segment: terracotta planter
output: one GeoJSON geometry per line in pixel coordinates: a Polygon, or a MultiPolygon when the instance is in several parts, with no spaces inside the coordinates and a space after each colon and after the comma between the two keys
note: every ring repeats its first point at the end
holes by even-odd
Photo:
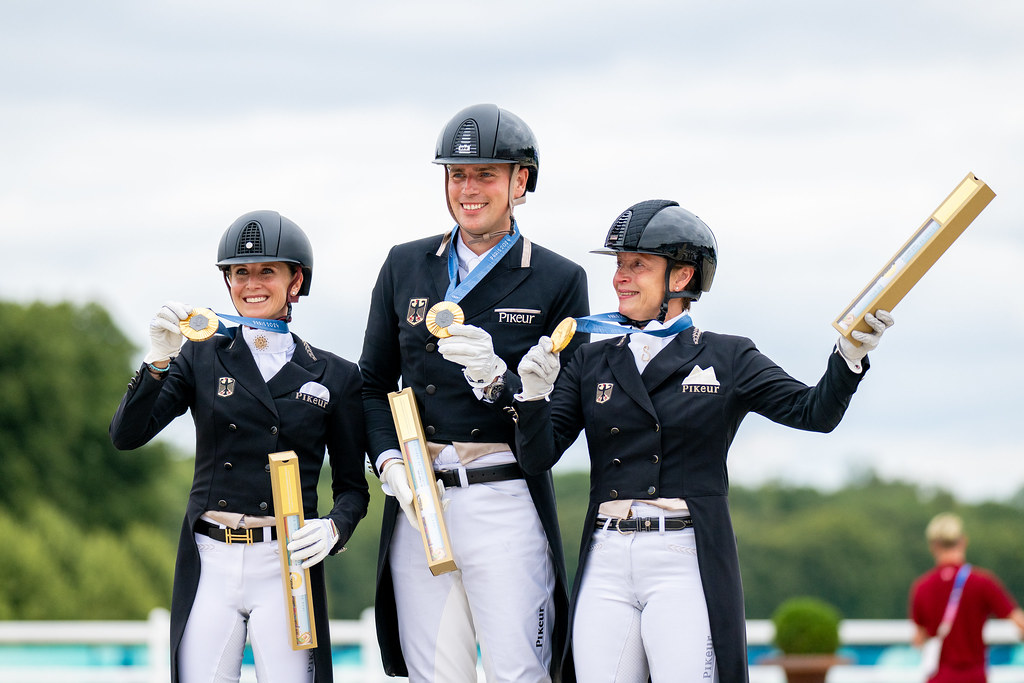
{"type": "Polygon", "coordinates": [[[759,660],[759,664],[781,666],[785,672],[788,683],[825,683],[827,672],[832,666],[849,663],[850,659],[836,655],[808,654],[804,655],[783,655],[767,657],[759,660]]]}

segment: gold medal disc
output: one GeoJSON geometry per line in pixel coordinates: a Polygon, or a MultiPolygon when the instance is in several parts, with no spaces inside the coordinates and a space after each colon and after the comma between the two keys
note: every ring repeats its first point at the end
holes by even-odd
{"type": "Polygon", "coordinates": [[[205,308],[193,308],[187,318],[179,321],[179,326],[183,334],[187,339],[197,342],[204,341],[215,334],[219,326],[219,320],[216,315],[212,310],[205,308]]]}
{"type": "Polygon", "coordinates": [[[447,329],[450,325],[463,323],[465,318],[462,310],[457,304],[447,301],[441,301],[430,308],[426,314],[425,323],[429,332],[439,338],[445,338],[451,336],[447,329]]]}
{"type": "Polygon", "coordinates": [[[551,353],[559,353],[567,347],[576,332],[577,324],[576,319],[569,317],[562,320],[551,334],[552,346],[551,353]]]}

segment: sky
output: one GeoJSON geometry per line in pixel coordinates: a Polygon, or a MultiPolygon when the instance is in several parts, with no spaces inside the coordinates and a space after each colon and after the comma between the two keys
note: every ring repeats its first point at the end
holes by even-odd
{"type": "MultiPolygon", "coordinates": [[[[441,169],[431,163],[437,135],[450,117],[467,105],[490,101],[523,117],[539,139],[539,187],[515,213],[525,235],[586,267],[593,312],[614,311],[610,258],[592,254],[621,210],[643,199],[674,199],[714,230],[721,253],[713,288],[692,309],[697,328],[746,336],[792,375],[811,384],[819,379],[837,336],[831,323],[969,172],[993,188],[996,198],[894,310],[895,325],[885,336],[842,424],[829,435],[801,433],[750,415],[729,453],[730,480],[751,487],[771,480],[831,489],[866,473],[952,491],[964,501],[1003,500],[1024,488],[1021,436],[1024,318],[1020,301],[1024,203],[1024,6],[1016,0],[865,2],[639,0],[494,3],[457,1],[349,3],[302,0],[49,1],[5,0],[0,31],[0,228],[5,255],[0,274],[0,300],[99,302],[144,355],[149,319],[166,299],[233,313],[215,262],[218,238],[237,216],[255,209],[275,209],[302,226],[316,251],[311,296],[296,305],[292,330],[315,345],[358,360],[373,281],[391,245],[450,230],[441,169]]],[[[194,436],[185,417],[164,434],[186,450],[194,436]]],[[[588,466],[582,440],[557,465],[559,471],[588,466]]]]}

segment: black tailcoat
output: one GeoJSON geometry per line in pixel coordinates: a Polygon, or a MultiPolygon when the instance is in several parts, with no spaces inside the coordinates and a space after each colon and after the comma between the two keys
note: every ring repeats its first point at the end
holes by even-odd
{"type": "Polygon", "coordinates": [[[736,431],[747,412],[755,412],[783,425],[826,433],[837,427],[862,376],[851,371],[839,354],[831,353],[825,374],[814,388],[790,376],[760,352],[748,338],[701,332],[695,328],[683,331],[655,356],[641,375],[624,336],[582,346],[561,373],[549,401],[518,402],[517,455],[525,472],[547,472],[585,428],[591,463],[591,492],[572,600],[575,604],[600,503],[616,499],[683,498],[693,518],[699,565],[721,680],[736,683],[747,680],[744,606],[736,544],[728,507],[727,453],[736,431]],[[698,365],[703,372],[713,368],[715,379],[683,382],[698,365]]]}
{"type": "MultiPolygon", "coordinates": [[[[268,383],[264,381],[249,348],[240,335],[216,336],[202,343],[185,342],[164,380],[154,379],[144,366],[132,381],[111,423],[110,434],[115,447],[125,450],[143,446],[175,418],[190,408],[196,428],[195,472],[179,543],[171,610],[172,680],[178,682],[177,651],[197,590],[201,563],[192,530],[198,518],[207,510],[222,510],[251,515],[274,515],[268,453],[293,450],[299,457],[304,515],[307,519],[318,518],[316,490],[327,448],[332,474],[333,507],[327,515],[336,525],[340,538],[332,553],[340,551],[367,510],[369,497],[364,471],[365,435],[361,402],[361,379],[356,365],[333,354],[312,347],[293,334],[296,345],[293,357],[268,383]],[[330,401],[325,405],[298,391],[306,382],[318,382],[330,391],[330,401]]],[[[323,563],[310,569],[318,647],[314,653],[317,683],[329,683],[332,679],[329,630],[323,563]]]]}
{"type": "MultiPolygon", "coordinates": [[[[465,314],[465,323],[480,327],[490,333],[496,353],[507,363],[506,390],[494,405],[478,400],[464,378],[461,366],[446,360],[436,349],[437,339],[426,328],[423,317],[432,305],[443,299],[449,283],[447,261],[451,243],[443,244],[442,234],[396,246],[391,250],[381,270],[373,292],[360,364],[371,460],[386,450],[399,448],[387,396],[401,385],[413,388],[428,440],[435,442],[506,442],[514,449],[514,426],[507,409],[520,384],[514,373],[522,356],[543,335],[549,335],[563,318],[588,315],[586,274],[580,266],[521,237],[459,304],[465,314]]],[[[398,636],[399,630],[388,552],[400,506],[391,495],[385,501],[378,566],[375,612],[384,668],[389,675],[408,676],[398,636]]],[[[552,646],[557,654],[565,641],[568,609],[564,561],[550,472],[543,472],[526,478],[551,550],[557,578],[555,591],[556,625],[552,646]]],[[[558,655],[552,657],[552,678],[559,680],[558,655]]],[[[580,335],[565,353],[565,360],[587,335],[580,335]]]]}

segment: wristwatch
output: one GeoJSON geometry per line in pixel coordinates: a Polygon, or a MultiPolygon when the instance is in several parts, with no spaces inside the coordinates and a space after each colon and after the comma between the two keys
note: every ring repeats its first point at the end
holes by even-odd
{"type": "Polygon", "coordinates": [[[505,388],[505,383],[503,375],[499,375],[493,379],[491,383],[482,389],[482,400],[487,403],[494,403],[501,395],[505,388]]]}

